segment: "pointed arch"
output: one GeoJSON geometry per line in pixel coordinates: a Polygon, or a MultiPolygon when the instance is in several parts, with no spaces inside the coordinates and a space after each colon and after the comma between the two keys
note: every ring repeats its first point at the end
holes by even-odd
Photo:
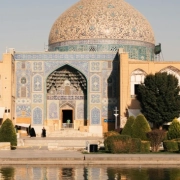
{"type": "Polygon", "coordinates": [[[160,71],[160,72],[164,72],[171,73],[172,72],[180,75],[180,70],[173,66],[168,66],[166,67],[161,70],[160,71]]]}
{"type": "Polygon", "coordinates": [[[56,94],[58,89],[62,89],[61,88],[64,84],[65,88],[65,92],[61,92],[65,94],[62,95],[71,95],[70,92],[70,85],[71,83],[71,87],[75,88],[77,90],[82,90],[84,93],[87,89],[87,80],[85,76],[80,71],[73,67],[66,64],[67,65],[62,66],[59,68],[55,70],[47,77],[46,84],[47,93],[49,93],[52,89],[56,94]],[[67,88],[66,85],[63,83],[68,80],[70,83],[67,88]],[[68,90],[68,94],[67,92],[68,90]]]}
{"type": "Polygon", "coordinates": [[[136,69],[131,72],[131,75],[141,75],[142,74],[146,76],[147,74],[145,71],[139,68],[136,69]]]}
{"type": "MultiPolygon", "coordinates": [[[[75,64],[65,63],[63,63],[58,65],[57,63],[57,66],[50,69],[52,70],[48,72],[50,73],[46,74],[46,81],[48,77],[55,71],[59,69],[64,67],[65,66],[69,66],[75,69],[80,72],[82,73],[80,74],[84,74],[83,75],[86,79],[87,80],[88,79],[88,75],[86,71],[87,71],[87,69],[84,73],[82,70],[80,65],[79,67],[79,62],[77,65],[77,62],[75,66],[75,64]]],[[[82,65],[82,62],[81,63],[82,65]]]]}
{"type": "Polygon", "coordinates": [[[61,108],[68,107],[72,109],[74,109],[74,105],[70,104],[72,103],[66,102],[64,103],[59,107],[61,108]]]}
{"type": "MultiPolygon", "coordinates": [[[[83,104],[80,108],[84,110],[80,112],[82,116],[78,116],[77,120],[84,120],[84,124],[87,119],[87,95],[88,87],[87,89],[88,82],[87,84],[87,79],[83,73],[77,69],[67,64],[66,64],[62,66],[53,71],[47,78],[46,83],[46,94],[47,102],[55,100],[58,102],[59,115],[59,119],[62,120],[62,123],[66,123],[66,117],[67,115],[72,113],[72,122],[77,119],[76,118],[78,113],[77,111],[77,107],[80,102],[83,102],[83,104]]],[[[49,115],[48,113],[48,117],[50,117],[49,115]]],[[[48,108],[49,110],[49,105],[48,108]]]]}
{"type": "Polygon", "coordinates": [[[168,72],[166,73],[169,74],[174,75],[178,80],[180,86],[180,70],[175,67],[171,66],[166,66],[168,67],[164,68],[158,72],[162,72],[160,73],[164,72],[168,72]]]}

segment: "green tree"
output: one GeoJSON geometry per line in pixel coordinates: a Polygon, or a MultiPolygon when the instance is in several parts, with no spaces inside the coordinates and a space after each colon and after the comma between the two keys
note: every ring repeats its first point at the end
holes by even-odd
{"type": "Polygon", "coordinates": [[[17,146],[17,138],[16,134],[15,129],[11,120],[10,119],[6,119],[3,123],[0,129],[0,142],[10,142],[11,144],[11,146],[17,146]]]}
{"type": "Polygon", "coordinates": [[[180,88],[178,84],[178,80],[174,75],[168,74],[165,72],[162,73],[157,73],[154,75],[151,74],[146,76],[145,81],[144,79],[144,84],[139,85],[137,95],[137,99],[139,100],[141,107],[141,111],[148,120],[154,124],[154,126],[158,128],[164,124],[162,123],[169,122],[176,117],[178,117],[180,110],[180,95],[179,97],[180,88]]]}
{"type": "Polygon", "coordinates": [[[167,137],[169,140],[173,139],[180,138],[180,124],[177,118],[175,118],[172,122],[170,126],[169,127],[167,135],[167,137]]]}
{"type": "Polygon", "coordinates": [[[132,136],[132,126],[135,120],[135,117],[134,116],[130,116],[127,120],[127,121],[123,129],[121,134],[123,135],[127,135],[132,136]]]}
{"type": "Polygon", "coordinates": [[[150,126],[148,122],[144,116],[144,115],[141,114],[137,116],[132,127],[132,137],[135,138],[140,138],[142,140],[148,140],[147,136],[147,132],[150,132],[151,130],[150,126]]]}

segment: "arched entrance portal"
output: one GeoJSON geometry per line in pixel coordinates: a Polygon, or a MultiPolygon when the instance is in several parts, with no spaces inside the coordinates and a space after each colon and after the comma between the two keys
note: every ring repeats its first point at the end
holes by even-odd
{"type": "Polygon", "coordinates": [[[67,101],[64,105],[60,106],[60,119],[62,123],[62,124],[61,128],[65,129],[66,128],[74,128],[74,124],[76,123],[75,120],[75,107],[74,107],[68,102],[67,101]]]}
{"type": "Polygon", "coordinates": [[[62,110],[62,119],[63,123],[67,123],[67,122],[70,124],[74,123],[73,122],[73,110],[69,110],[65,109],[67,110],[62,110]],[[68,121],[68,120],[69,120],[70,121],[68,121]]]}
{"type": "Polygon", "coordinates": [[[70,128],[79,129],[81,125],[82,126],[85,126],[87,122],[87,81],[85,77],[81,72],[74,68],[68,65],[66,65],[60,68],[59,68],[50,74],[47,79],[47,108],[49,108],[52,103],[56,104],[57,108],[56,109],[60,109],[56,118],[54,116],[55,112],[54,111],[55,107],[48,110],[49,114],[53,112],[53,118],[49,115],[48,120],[48,121],[53,120],[54,122],[55,120],[58,125],[59,129],[64,128],[70,128]]]}

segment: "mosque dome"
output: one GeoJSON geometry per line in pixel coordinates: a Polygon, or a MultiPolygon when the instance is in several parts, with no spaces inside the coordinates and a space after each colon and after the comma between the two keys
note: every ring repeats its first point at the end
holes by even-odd
{"type": "Polygon", "coordinates": [[[129,4],[123,0],[81,0],[67,10],[56,20],[51,29],[49,37],[49,51],[53,51],[57,50],[62,51],[99,51],[104,52],[111,51],[115,51],[119,48],[123,48],[131,54],[136,54],[137,58],[141,59],[152,59],[155,40],[153,31],[150,24],[145,18],[145,17],[129,4]],[[137,55],[140,52],[138,51],[145,52],[141,58],[141,54],[137,55]]]}

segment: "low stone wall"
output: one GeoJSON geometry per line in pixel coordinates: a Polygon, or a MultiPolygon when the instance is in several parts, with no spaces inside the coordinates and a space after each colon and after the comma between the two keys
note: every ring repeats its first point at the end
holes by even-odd
{"type": "Polygon", "coordinates": [[[0,150],[11,150],[10,142],[0,142],[0,150]]]}

